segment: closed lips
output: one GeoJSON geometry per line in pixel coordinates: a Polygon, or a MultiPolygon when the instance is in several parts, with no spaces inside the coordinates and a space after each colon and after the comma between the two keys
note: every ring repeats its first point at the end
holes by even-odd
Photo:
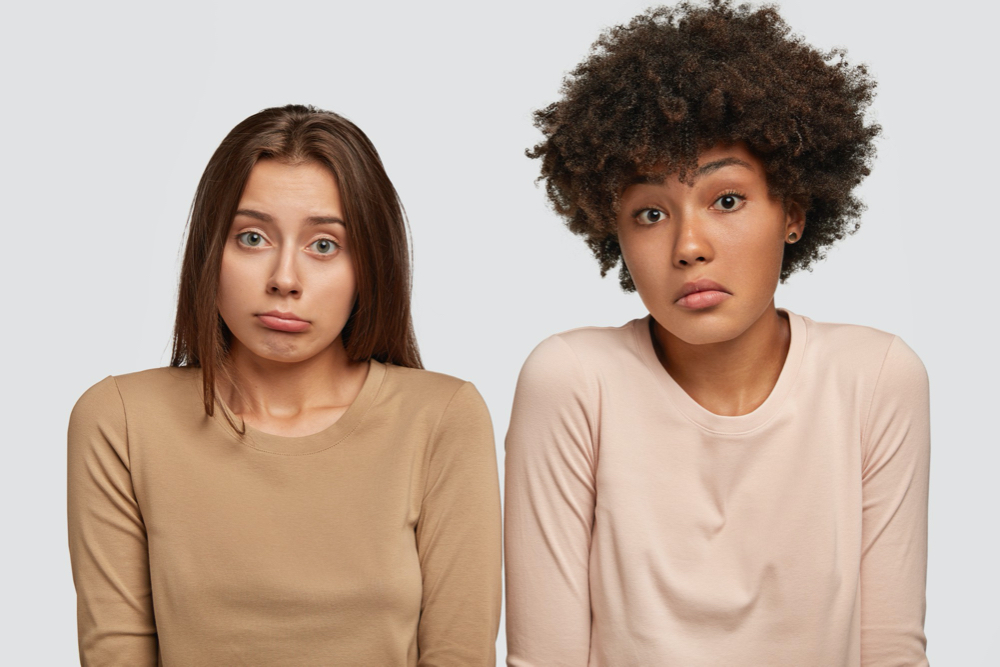
{"type": "Polygon", "coordinates": [[[680,291],[675,298],[676,302],[694,293],[712,291],[717,292],[721,292],[728,295],[730,294],[726,288],[714,281],[707,279],[701,279],[691,282],[685,283],[680,291]]]}
{"type": "Polygon", "coordinates": [[[259,315],[278,318],[288,320],[306,321],[301,318],[297,316],[293,313],[273,310],[259,315]]]}
{"type": "Polygon", "coordinates": [[[293,313],[289,313],[278,311],[270,311],[270,312],[259,314],[257,317],[267,328],[280,331],[291,332],[300,332],[306,329],[310,326],[309,322],[300,318],[293,313]]]}

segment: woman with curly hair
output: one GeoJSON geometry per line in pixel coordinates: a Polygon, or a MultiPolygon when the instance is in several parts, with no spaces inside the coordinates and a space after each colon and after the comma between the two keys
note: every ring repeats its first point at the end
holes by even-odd
{"type": "Polygon", "coordinates": [[[485,403],[471,383],[423,370],[410,317],[410,261],[403,209],[375,148],[358,126],[334,113],[297,104],[258,112],[234,127],[210,159],[195,194],[181,276],[171,366],[106,378],[89,389],[76,403],[69,425],[69,543],[78,603],[79,648],[82,665],[175,666],[270,665],[493,666],[500,611],[500,501],[492,427],[485,403]]]}
{"type": "Polygon", "coordinates": [[[716,2],[655,9],[604,33],[564,84],[560,100],[535,114],[544,138],[528,155],[539,159],[550,200],[573,232],[583,236],[606,273],[618,263],[622,289],[638,292],[650,315],[617,328],[583,328],[552,336],[536,347],[521,371],[506,446],[506,524],[508,664],[513,666],[738,665],[925,666],[924,610],[929,432],[927,376],[919,359],[899,337],[866,327],[822,323],[774,306],[776,284],[821,258],[832,243],[857,229],[862,203],[851,193],[868,173],[880,128],[864,120],[876,85],[863,66],[848,65],[843,51],[819,52],[792,34],[775,9],[716,2]]]}

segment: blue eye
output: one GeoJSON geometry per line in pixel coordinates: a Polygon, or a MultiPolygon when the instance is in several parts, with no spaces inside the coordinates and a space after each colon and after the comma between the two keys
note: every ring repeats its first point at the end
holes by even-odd
{"type": "Polygon", "coordinates": [[[713,204],[714,209],[724,211],[734,211],[740,209],[745,202],[745,198],[741,195],[734,193],[728,193],[717,198],[713,204]]]}
{"type": "Polygon", "coordinates": [[[249,231],[237,235],[237,239],[244,245],[251,247],[257,247],[261,245],[264,239],[260,233],[249,231]]]}
{"type": "Polygon", "coordinates": [[[648,209],[644,209],[638,212],[635,216],[637,220],[640,224],[651,225],[661,221],[665,216],[664,212],[657,209],[649,208],[648,209]]]}
{"type": "Polygon", "coordinates": [[[324,255],[329,255],[336,251],[339,247],[336,242],[328,238],[321,238],[309,245],[319,254],[324,255]]]}

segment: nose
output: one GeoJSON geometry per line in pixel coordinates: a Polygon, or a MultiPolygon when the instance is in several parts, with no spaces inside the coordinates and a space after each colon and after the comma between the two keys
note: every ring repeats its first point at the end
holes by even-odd
{"type": "Polygon", "coordinates": [[[677,231],[672,254],[672,264],[678,268],[683,268],[710,262],[715,255],[711,244],[705,233],[704,225],[700,224],[696,215],[685,215],[679,219],[676,227],[677,231]]]}
{"type": "Polygon", "coordinates": [[[297,296],[301,293],[302,287],[296,265],[296,253],[294,248],[285,248],[277,256],[275,265],[268,280],[266,289],[269,293],[282,296],[297,296]]]}

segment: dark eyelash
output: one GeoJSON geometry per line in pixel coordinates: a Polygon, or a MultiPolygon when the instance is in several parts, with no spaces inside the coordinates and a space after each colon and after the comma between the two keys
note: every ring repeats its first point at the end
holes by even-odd
{"type": "MultiPolygon", "coordinates": [[[[343,246],[335,239],[331,237],[319,237],[314,240],[310,243],[308,247],[310,247],[321,241],[327,241],[332,244],[335,250],[342,250],[343,246]]],[[[325,255],[333,253],[320,253],[325,255]]]]}
{"type": "Polygon", "coordinates": [[[662,210],[658,208],[651,206],[646,206],[637,209],[631,213],[631,217],[635,218],[636,217],[643,212],[648,211],[654,210],[662,212],[662,210]]]}

